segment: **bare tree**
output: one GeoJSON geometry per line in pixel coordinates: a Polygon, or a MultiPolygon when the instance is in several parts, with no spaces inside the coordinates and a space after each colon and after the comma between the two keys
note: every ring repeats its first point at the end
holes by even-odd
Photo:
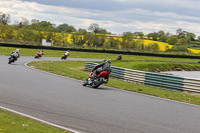
{"type": "Polygon", "coordinates": [[[97,33],[99,32],[99,28],[100,29],[98,24],[97,23],[93,23],[89,26],[88,30],[96,34],[97,33]]]}
{"type": "Polygon", "coordinates": [[[29,23],[28,19],[27,19],[23,17],[21,17],[21,21],[22,25],[28,25],[29,23]]]}
{"type": "Polygon", "coordinates": [[[176,31],[176,35],[178,36],[182,33],[182,29],[180,28],[179,27],[176,31]]]}
{"type": "Polygon", "coordinates": [[[32,19],[31,22],[32,24],[36,24],[40,22],[40,21],[36,19],[32,19]]]}
{"type": "Polygon", "coordinates": [[[8,14],[6,14],[2,12],[0,12],[0,23],[4,24],[8,24],[10,21],[10,15],[8,14]]]}

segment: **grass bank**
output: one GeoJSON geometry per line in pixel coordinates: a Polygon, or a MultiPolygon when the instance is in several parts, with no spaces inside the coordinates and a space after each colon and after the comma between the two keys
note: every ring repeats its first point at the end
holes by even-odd
{"type": "MultiPolygon", "coordinates": [[[[123,55],[122,58],[123,60],[140,61],[154,61],[171,62],[180,62],[195,63],[200,60],[198,59],[192,59],[176,58],[172,58],[158,57],[146,56],[128,55],[123,55]]],[[[71,51],[69,57],[74,58],[85,58],[102,59],[108,59],[115,60],[118,56],[118,54],[99,53],[87,52],[79,52],[71,51]]],[[[54,50],[44,50],[44,57],[61,57],[64,53],[64,51],[54,50]]],[[[40,50],[38,49],[34,49],[20,48],[20,55],[23,56],[33,56],[40,50]]],[[[10,55],[11,52],[17,48],[5,47],[0,47],[0,55],[10,55]]]]}
{"type": "MultiPolygon", "coordinates": [[[[198,95],[194,95],[187,93],[180,92],[167,90],[157,88],[148,86],[142,85],[133,84],[125,82],[115,79],[111,78],[108,84],[105,84],[108,86],[117,88],[130,91],[141,93],[154,96],[170,99],[180,101],[198,105],[200,105],[200,96],[198,95]]],[[[66,61],[68,62],[62,61],[41,61],[39,62],[32,62],[28,64],[28,65],[38,69],[53,73],[69,77],[74,78],[81,80],[84,80],[89,74],[88,72],[84,72],[84,68],[85,62],[81,61],[66,61]]]]}
{"type": "Polygon", "coordinates": [[[1,110],[0,108],[0,133],[70,133],[70,132],[62,130],[62,129],[55,128],[51,126],[44,124],[41,123],[33,120],[32,119],[28,119],[23,117],[9,112],[5,110],[1,110]]]}
{"type": "Polygon", "coordinates": [[[136,70],[146,71],[150,72],[154,72],[169,71],[183,71],[181,70],[190,71],[200,71],[200,64],[194,64],[182,63],[178,63],[162,62],[157,62],[153,61],[155,62],[147,61],[132,61],[128,60],[130,61],[112,61],[112,66],[114,66],[126,68],[136,70]]]}

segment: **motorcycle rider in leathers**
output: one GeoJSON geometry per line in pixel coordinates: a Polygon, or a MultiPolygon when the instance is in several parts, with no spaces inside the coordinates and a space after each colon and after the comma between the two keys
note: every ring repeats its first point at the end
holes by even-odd
{"type": "MultiPolygon", "coordinates": [[[[100,72],[106,71],[110,73],[111,71],[111,65],[110,67],[111,62],[112,61],[108,60],[104,63],[102,63],[94,67],[92,71],[94,72],[93,76],[91,77],[92,81],[95,79],[96,75],[102,73],[100,72]],[[102,69],[97,69],[101,67],[102,67],[102,69]]],[[[106,79],[105,77],[104,83],[107,83],[109,78],[108,76],[106,79]]]]}
{"type": "Polygon", "coordinates": [[[69,50],[65,52],[64,56],[67,57],[68,57],[70,53],[69,54],[70,50],[69,50]]]}
{"type": "MultiPolygon", "coordinates": [[[[13,56],[15,59],[16,61],[20,56],[20,54],[19,49],[17,49],[13,51],[10,56],[13,56]]],[[[10,57],[9,56],[9,58],[10,58],[10,57]]]]}

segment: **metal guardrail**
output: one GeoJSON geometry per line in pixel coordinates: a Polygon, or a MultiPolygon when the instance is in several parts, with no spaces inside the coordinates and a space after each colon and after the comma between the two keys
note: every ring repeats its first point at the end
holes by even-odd
{"type": "MultiPolygon", "coordinates": [[[[177,76],[170,75],[157,73],[154,73],[142,71],[128,69],[117,67],[112,66],[112,71],[110,75],[110,76],[124,81],[132,83],[136,83],[148,85],[157,87],[162,88],[176,90],[186,91],[200,93],[200,79],[186,78],[181,77],[177,76]]],[[[91,71],[97,64],[97,63],[90,62],[86,62],[85,66],[85,70],[87,71],[91,71]]]]}

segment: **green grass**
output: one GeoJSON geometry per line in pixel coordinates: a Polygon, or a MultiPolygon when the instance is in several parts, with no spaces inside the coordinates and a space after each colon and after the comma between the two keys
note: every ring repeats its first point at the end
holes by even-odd
{"type": "Polygon", "coordinates": [[[0,108],[0,133],[70,133],[67,131],[65,131],[61,129],[55,128],[45,124],[43,124],[34,120],[30,119],[28,119],[24,117],[14,114],[11,113],[5,110],[1,110],[0,108]]]}
{"type": "MultiPolygon", "coordinates": [[[[133,84],[121,81],[116,79],[110,78],[109,83],[105,85],[121,89],[131,91],[145,94],[160,97],[175,100],[189,103],[194,104],[200,105],[200,96],[198,95],[192,95],[192,94],[175,91],[161,89],[153,87],[151,87],[143,85],[133,84]]],[[[27,65],[29,65],[35,68],[43,70],[49,72],[65,76],[78,79],[81,80],[83,80],[88,77],[89,73],[84,71],[84,68],[85,62],[81,61],[69,61],[65,62],[61,61],[42,61],[38,62],[32,62],[27,65]]]]}
{"type": "MultiPolygon", "coordinates": [[[[198,59],[192,59],[176,58],[172,58],[158,57],[146,56],[128,55],[123,55],[122,58],[124,60],[141,61],[159,61],[176,62],[185,62],[194,63],[200,60],[198,59]]],[[[79,52],[71,51],[69,57],[78,58],[86,58],[103,59],[108,59],[115,60],[118,56],[118,54],[99,53],[87,52],[79,52]]],[[[64,53],[64,51],[54,50],[44,50],[44,56],[49,57],[61,57],[64,53]]],[[[20,48],[20,55],[23,56],[33,56],[40,50],[38,49],[32,49],[20,48]]],[[[17,48],[5,47],[0,47],[0,55],[10,55],[11,52],[17,48]]]]}
{"type": "MultiPolygon", "coordinates": [[[[63,47],[63,44],[54,44],[53,48],[54,47],[60,47],[64,48],[62,47],[69,48],[87,49],[104,50],[119,51],[128,52],[126,51],[131,52],[139,52],[148,53],[159,54],[176,55],[182,55],[195,56],[199,56],[199,54],[187,52],[170,51],[152,51],[146,50],[148,51],[142,50],[137,50],[128,48],[127,50],[127,48],[117,49],[106,47],[108,48],[100,47],[84,47],[84,48],[81,46],[74,44],[65,44],[63,47]]],[[[34,45],[41,46],[41,43],[35,42],[24,41],[14,40],[0,40],[0,43],[8,43],[22,45],[34,45]]],[[[193,46],[198,45],[200,42],[196,41],[193,41],[192,44],[189,45],[193,46]]],[[[145,40],[151,40],[153,39],[149,39],[143,38],[145,40]]]]}
{"type": "Polygon", "coordinates": [[[200,64],[194,64],[180,63],[176,63],[162,62],[158,62],[142,61],[112,61],[112,66],[114,66],[126,68],[136,70],[147,71],[152,72],[169,71],[178,71],[183,70],[190,71],[194,70],[196,71],[200,70],[200,64]]]}

